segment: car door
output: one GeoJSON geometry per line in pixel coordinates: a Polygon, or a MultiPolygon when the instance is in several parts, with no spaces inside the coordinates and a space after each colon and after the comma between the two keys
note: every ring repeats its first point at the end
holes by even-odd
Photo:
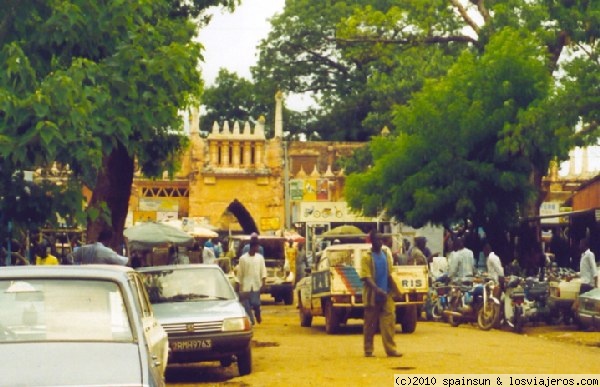
{"type": "Polygon", "coordinates": [[[138,273],[133,273],[131,281],[132,286],[135,290],[137,301],[139,303],[142,327],[151,358],[150,363],[152,369],[151,372],[156,372],[157,380],[163,380],[168,360],[168,340],[167,335],[163,328],[155,317],[153,313],[152,307],[142,280],[138,273]]]}

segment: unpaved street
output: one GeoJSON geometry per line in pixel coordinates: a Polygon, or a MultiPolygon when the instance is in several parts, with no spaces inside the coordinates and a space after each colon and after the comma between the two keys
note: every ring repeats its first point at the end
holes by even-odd
{"type": "Polygon", "coordinates": [[[293,306],[275,305],[266,299],[263,305],[264,321],[254,329],[253,373],[244,377],[238,377],[235,364],[227,368],[219,368],[217,363],[195,364],[191,366],[172,366],[167,373],[168,386],[216,385],[243,386],[372,386],[393,385],[393,374],[415,374],[428,375],[436,373],[455,374],[477,373],[482,374],[538,374],[561,373],[600,374],[600,332],[580,332],[573,326],[566,327],[526,326],[524,334],[519,335],[507,330],[481,331],[474,326],[464,325],[454,328],[444,323],[419,321],[416,332],[408,335],[396,334],[398,347],[405,355],[401,358],[387,358],[383,352],[380,335],[375,336],[375,358],[364,358],[362,351],[362,320],[350,320],[350,326],[343,328],[340,334],[328,335],[324,332],[324,318],[314,318],[312,328],[300,328],[297,310],[293,306]]]}

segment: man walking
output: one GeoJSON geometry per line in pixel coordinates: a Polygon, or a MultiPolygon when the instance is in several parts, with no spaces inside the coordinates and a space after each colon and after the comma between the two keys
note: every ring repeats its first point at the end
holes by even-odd
{"type": "Polygon", "coordinates": [[[258,251],[259,246],[258,239],[251,239],[249,246],[249,251],[240,257],[237,275],[240,286],[240,290],[239,297],[253,325],[262,321],[260,306],[260,288],[265,285],[266,274],[266,268],[264,258],[258,251]]]}
{"type": "Polygon", "coordinates": [[[595,254],[591,251],[588,237],[580,240],[579,246],[582,253],[580,261],[580,274],[581,282],[580,293],[584,293],[591,290],[595,288],[597,284],[597,268],[595,260],[595,254]]]}
{"type": "Polygon", "coordinates": [[[374,343],[374,337],[378,324],[381,333],[385,353],[390,357],[399,357],[403,355],[396,350],[394,338],[395,330],[395,307],[392,294],[399,291],[391,276],[392,258],[389,249],[382,249],[381,235],[374,231],[369,234],[372,246],[370,253],[362,254],[360,276],[363,282],[364,320],[363,334],[364,338],[364,357],[373,357],[374,343]]]}

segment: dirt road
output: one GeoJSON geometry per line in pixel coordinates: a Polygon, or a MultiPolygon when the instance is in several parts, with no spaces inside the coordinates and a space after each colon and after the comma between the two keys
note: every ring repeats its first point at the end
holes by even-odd
{"type": "Polygon", "coordinates": [[[454,328],[444,323],[420,321],[415,332],[407,335],[397,333],[396,339],[399,350],[405,354],[402,358],[386,358],[379,334],[375,338],[375,358],[364,358],[362,348],[362,320],[351,320],[339,335],[326,335],[323,318],[314,318],[312,328],[300,328],[297,310],[293,306],[275,305],[267,301],[263,306],[264,317],[262,324],[255,327],[253,347],[253,371],[249,376],[238,377],[236,364],[226,368],[219,368],[217,363],[195,364],[191,366],[172,366],[167,373],[168,386],[216,385],[243,386],[372,386],[393,385],[394,374],[525,374],[600,374],[600,332],[580,332],[574,327],[526,326],[524,334],[516,334],[507,330],[482,331],[473,326],[464,325],[454,328]]]}

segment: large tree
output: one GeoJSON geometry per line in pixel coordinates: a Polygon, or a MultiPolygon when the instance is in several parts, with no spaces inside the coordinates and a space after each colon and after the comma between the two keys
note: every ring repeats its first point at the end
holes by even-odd
{"type": "MultiPolygon", "coordinates": [[[[598,89],[594,79],[599,70],[597,41],[600,22],[600,3],[585,1],[465,1],[453,0],[446,5],[471,33],[454,35],[440,34],[438,28],[424,28],[407,22],[413,19],[405,11],[393,11],[397,22],[387,24],[394,27],[374,35],[377,29],[369,24],[376,16],[368,10],[357,13],[345,23],[355,29],[344,38],[351,41],[418,47],[464,41],[468,44],[446,76],[430,81],[406,105],[395,109],[395,130],[391,140],[378,138],[372,142],[373,165],[369,171],[349,176],[346,193],[351,206],[372,214],[381,207],[404,221],[417,226],[429,222],[444,224],[468,218],[487,228],[491,236],[501,236],[519,217],[537,215],[541,199],[541,180],[552,158],[565,159],[571,146],[597,140],[597,111],[598,89]],[[566,49],[580,47],[580,55],[571,64],[560,67],[566,49]],[[585,130],[577,135],[575,127],[581,119],[585,130]],[[564,74],[559,83],[556,74],[564,74]]],[[[427,5],[442,4],[438,1],[422,2],[423,9],[432,10],[427,5]]]]}
{"type": "MultiPolygon", "coordinates": [[[[310,93],[317,101],[317,105],[298,118],[307,137],[334,140],[366,140],[391,122],[386,112],[394,101],[389,95],[367,87],[367,83],[371,79],[382,84],[386,82],[386,74],[393,66],[392,62],[405,60],[414,63],[414,59],[408,56],[402,56],[402,50],[391,46],[383,47],[379,50],[359,50],[355,44],[351,46],[338,39],[338,26],[341,20],[352,15],[356,8],[370,4],[373,9],[386,10],[397,1],[387,0],[358,0],[350,2],[334,1],[288,0],[283,13],[275,16],[271,21],[272,30],[259,46],[259,62],[253,69],[253,78],[257,85],[293,93],[310,93]],[[373,110],[382,113],[380,117],[372,116],[369,121],[364,121],[373,110]]],[[[414,90],[410,84],[405,89],[414,90]]]]}
{"type": "MultiPolygon", "coordinates": [[[[185,144],[184,137],[179,135],[183,123],[177,112],[198,99],[202,85],[197,67],[201,57],[201,46],[193,41],[198,26],[191,18],[200,18],[207,7],[218,4],[233,9],[238,0],[158,0],[149,2],[133,0],[120,1],[68,0],[30,1],[5,1],[0,19],[0,110],[0,153],[5,179],[18,171],[49,167],[54,162],[69,166],[69,187],[87,185],[93,192],[88,209],[88,237],[93,238],[105,227],[115,230],[115,246],[120,241],[127,211],[135,164],[149,177],[176,166],[178,152],[185,144]]],[[[73,207],[75,212],[81,204],[80,197],[73,207]]],[[[3,200],[3,207],[11,204],[3,200]]]]}
{"type": "Polygon", "coordinates": [[[258,94],[254,85],[251,81],[225,69],[220,69],[214,85],[205,89],[202,98],[202,104],[205,109],[202,119],[201,130],[209,133],[212,129],[213,123],[216,122],[221,126],[226,121],[237,121],[241,123],[248,122],[255,123],[260,116],[266,116],[266,122],[273,122],[273,111],[274,99],[273,94],[267,104],[263,102],[258,94]]]}

